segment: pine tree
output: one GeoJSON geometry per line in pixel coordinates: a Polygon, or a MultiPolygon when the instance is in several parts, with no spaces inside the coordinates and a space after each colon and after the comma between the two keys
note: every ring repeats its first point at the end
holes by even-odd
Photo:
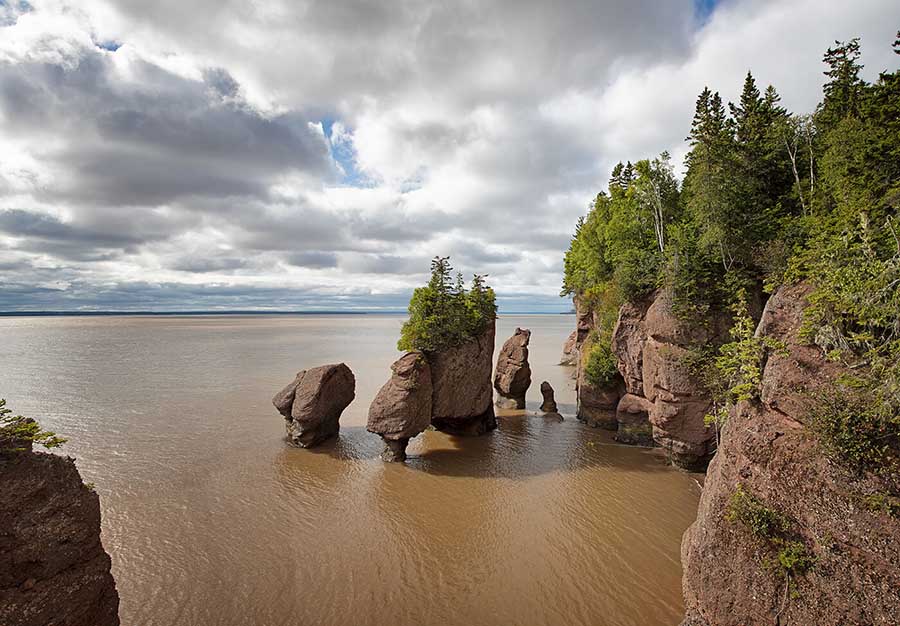
{"type": "Polygon", "coordinates": [[[828,48],[822,60],[829,67],[824,73],[829,79],[823,90],[824,98],[817,114],[817,124],[825,130],[831,129],[846,117],[857,114],[863,82],[858,75],[863,67],[859,62],[860,54],[859,38],[854,38],[847,42],[835,41],[835,48],[828,48]]]}

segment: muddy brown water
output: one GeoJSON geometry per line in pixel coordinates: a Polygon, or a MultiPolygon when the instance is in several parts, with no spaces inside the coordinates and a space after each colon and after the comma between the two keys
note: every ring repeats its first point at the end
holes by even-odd
{"type": "Polygon", "coordinates": [[[679,547],[682,533],[695,517],[699,489],[693,476],[670,468],[655,451],[616,445],[607,434],[576,422],[570,369],[556,365],[561,345],[575,323],[571,315],[500,316],[497,347],[519,326],[530,328],[533,383],[528,395],[529,412],[540,406],[540,380],[552,383],[565,422],[549,422],[535,414],[505,414],[496,433],[477,439],[460,439],[429,431],[410,442],[408,465],[385,465],[378,458],[381,442],[364,430],[366,407],[388,377],[402,316],[244,316],[0,318],[4,357],[0,372],[0,393],[16,411],[36,418],[70,439],[63,452],[75,456],[84,479],[95,483],[103,508],[103,541],[112,558],[124,626],[312,626],[675,625],[682,615],[679,547]],[[292,449],[283,442],[283,421],[270,404],[271,396],[304,367],[344,360],[357,377],[357,397],[344,414],[340,438],[314,451],[292,449]]]}

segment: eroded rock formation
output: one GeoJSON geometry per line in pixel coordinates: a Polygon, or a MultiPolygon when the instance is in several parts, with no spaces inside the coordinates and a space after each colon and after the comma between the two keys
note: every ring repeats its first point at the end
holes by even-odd
{"type": "Polygon", "coordinates": [[[426,429],[431,421],[432,397],[433,390],[430,365],[422,352],[408,352],[391,365],[392,375],[390,379],[379,391],[369,408],[367,430],[381,436],[385,443],[382,459],[389,462],[403,462],[406,458],[406,447],[410,438],[414,437],[426,429]]]}
{"type": "Polygon", "coordinates": [[[646,444],[648,431],[652,433],[652,441],[667,450],[675,464],[692,469],[699,469],[705,466],[715,449],[715,432],[704,424],[704,418],[711,408],[708,394],[688,365],[690,350],[698,346],[720,343],[725,340],[730,321],[728,315],[713,313],[705,319],[690,323],[679,320],[673,313],[670,294],[663,289],[642,302],[625,304],[613,330],[612,349],[616,356],[627,394],[622,397],[623,406],[617,410],[617,436],[621,441],[646,444]]]}
{"type": "Polygon", "coordinates": [[[722,434],[720,449],[710,465],[696,520],[683,537],[682,549],[686,626],[736,626],[748,624],[789,624],[827,626],[900,624],[900,519],[866,505],[865,498],[886,488],[876,478],[856,475],[824,456],[814,436],[805,427],[809,400],[842,373],[840,366],[825,359],[820,349],[803,343],[798,336],[808,289],[800,285],[780,289],[768,302],[756,333],[785,342],[788,353],[771,352],[763,368],[760,401],[740,403],[730,416],[722,434]],[[790,521],[785,531],[815,561],[807,573],[788,579],[778,574],[776,549],[752,535],[740,522],[727,519],[728,507],[739,485],[744,492],[752,494],[767,508],[790,521]]]}
{"type": "Polygon", "coordinates": [[[617,430],[615,438],[622,443],[647,446],[653,445],[653,433],[649,417],[654,405],[642,396],[627,393],[619,400],[616,410],[617,430]]]}
{"type": "Polygon", "coordinates": [[[432,423],[436,429],[456,435],[477,435],[486,433],[496,428],[496,420],[493,407],[493,391],[491,380],[495,331],[495,323],[493,322],[481,335],[463,344],[427,354],[432,376],[432,423]]]}
{"type": "Polygon", "coordinates": [[[0,454],[0,624],[7,626],[117,626],[119,597],[110,570],[111,562],[101,543],[99,498],[82,480],[72,458],[28,451],[0,454]]]}
{"type": "Polygon", "coordinates": [[[543,401],[540,410],[546,413],[555,413],[559,411],[554,397],[554,391],[549,382],[543,381],[540,386],[540,390],[543,398],[543,401]]]}
{"type": "Polygon", "coordinates": [[[578,360],[577,337],[577,331],[573,331],[564,342],[562,356],[559,365],[573,366],[576,365],[578,360]]]}
{"type": "Polygon", "coordinates": [[[527,390],[531,383],[531,371],[528,360],[529,353],[528,346],[530,339],[531,331],[527,329],[516,328],[515,332],[502,346],[498,356],[493,385],[498,394],[497,407],[511,409],[524,409],[527,390]]]}
{"type": "Polygon", "coordinates": [[[355,396],[355,377],[344,363],[321,366],[299,372],[294,380],[273,398],[273,404],[285,419],[288,439],[294,445],[306,448],[314,446],[339,433],[339,419],[344,409],[351,403],[355,396]]]}

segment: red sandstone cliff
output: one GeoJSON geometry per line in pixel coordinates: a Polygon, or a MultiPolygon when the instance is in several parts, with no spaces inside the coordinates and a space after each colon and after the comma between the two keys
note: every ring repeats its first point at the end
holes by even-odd
{"type": "Polygon", "coordinates": [[[885,490],[884,480],[872,476],[860,477],[828,460],[804,423],[807,406],[819,389],[830,384],[841,371],[839,365],[826,361],[818,347],[803,344],[798,335],[808,291],[803,285],[783,288],[769,300],[756,333],[785,342],[787,354],[770,354],[763,371],[760,400],[740,404],[728,419],[717,454],[710,465],[696,521],[687,531],[682,542],[683,582],[686,610],[685,626],[736,626],[773,624],[807,626],[900,625],[900,519],[866,505],[865,497],[885,490]],[[771,562],[776,548],[754,536],[738,521],[728,519],[727,512],[738,487],[755,496],[762,505],[788,520],[787,533],[815,560],[809,570],[790,581],[771,562]]]}
{"type": "Polygon", "coordinates": [[[6,626],[118,626],[118,596],[110,568],[110,558],[103,548],[100,538],[100,508],[98,495],[84,484],[72,459],[49,454],[24,451],[0,456],[0,624],[6,626]]]}

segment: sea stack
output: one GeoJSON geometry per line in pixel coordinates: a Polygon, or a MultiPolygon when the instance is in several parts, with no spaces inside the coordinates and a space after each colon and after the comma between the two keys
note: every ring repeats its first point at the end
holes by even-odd
{"type": "Polygon", "coordinates": [[[491,384],[495,330],[495,321],[491,320],[489,326],[478,336],[464,343],[426,354],[431,370],[433,390],[432,397],[432,425],[438,430],[456,435],[482,435],[497,427],[493,406],[493,390],[491,384]]]}
{"type": "Polygon", "coordinates": [[[527,329],[516,328],[515,332],[504,344],[499,352],[493,385],[498,394],[497,407],[507,409],[524,409],[526,393],[531,383],[531,372],[528,360],[529,353],[528,346],[530,339],[531,331],[527,329]]]}
{"type": "Polygon", "coordinates": [[[353,373],[345,363],[320,366],[299,372],[294,380],[273,398],[273,404],[286,420],[287,437],[292,444],[304,448],[313,447],[334,436],[340,431],[339,419],[343,411],[355,398],[355,379],[353,373]]]}
{"type": "Polygon", "coordinates": [[[540,410],[545,413],[558,413],[558,408],[554,396],[554,391],[549,382],[543,381],[540,386],[540,390],[543,398],[543,401],[540,410]]]}
{"type": "Polygon", "coordinates": [[[369,408],[367,430],[379,435],[386,445],[381,457],[385,462],[403,462],[406,458],[405,452],[409,439],[416,436],[427,428],[431,422],[432,396],[433,391],[431,369],[424,354],[420,352],[408,352],[391,365],[392,374],[390,379],[379,391],[369,408]]]}
{"type": "Polygon", "coordinates": [[[118,626],[119,598],[111,571],[111,561],[101,542],[99,497],[90,486],[84,484],[72,458],[50,454],[31,452],[31,443],[0,441],[0,624],[7,626],[38,626],[49,624],[64,626],[118,626]]]}

